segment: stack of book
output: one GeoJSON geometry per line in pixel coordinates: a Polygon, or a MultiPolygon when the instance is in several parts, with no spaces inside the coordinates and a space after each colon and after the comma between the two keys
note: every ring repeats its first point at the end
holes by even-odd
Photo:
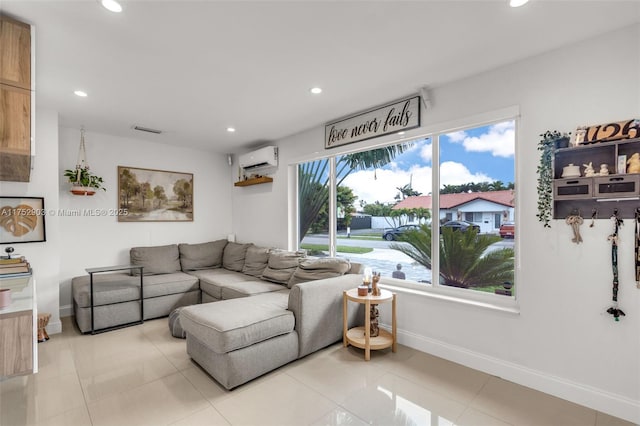
{"type": "Polygon", "coordinates": [[[22,276],[31,274],[31,268],[28,261],[23,257],[22,256],[9,259],[0,259],[0,279],[5,278],[9,278],[22,276]]]}
{"type": "Polygon", "coordinates": [[[6,258],[0,258],[0,288],[5,289],[10,289],[17,292],[21,291],[28,283],[32,272],[28,261],[24,257],[18,256],[17,257],[8,259],[6,258]]]}

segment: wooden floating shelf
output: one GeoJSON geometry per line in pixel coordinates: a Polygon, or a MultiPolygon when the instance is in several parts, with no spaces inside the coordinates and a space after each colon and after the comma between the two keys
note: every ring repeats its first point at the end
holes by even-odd
{"type": "Polygon", "coordinates": [[[241,181],[235,182],[234,185],[235,186],[241,187],[253,185],[273,182],[273,178],[264,176],[260,177],[248,179],[241,181]]]}

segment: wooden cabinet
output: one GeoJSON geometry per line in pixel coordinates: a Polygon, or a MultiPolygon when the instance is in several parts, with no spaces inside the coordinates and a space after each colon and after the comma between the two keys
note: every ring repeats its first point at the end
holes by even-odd
{"type": "Polygon", "coordinates": [[[31,155],[31,95],[28,90],[0,84],[0,180],[29,182],[31,155]]]}
{"type": "Polygon", "coordinates": [[[0,83],[29,90],[31,90],[31,29],[29,25],[15,20],[5,16],[0,16],[0,83]]]}
{"type": "Polygon", "coordinates": [[[31,56],[31,27],[26,24],[0,14],[0,181],[11,181],[28,182],[31,168],[32,105],[31,56]]]}
{"type": "Polygon", "coordinates": [[[562,219],[573,213],[577,212],[586,217],[590,217],[594,209],[598,211],[598,217],[609,217],[613,212],[613,208],[618,209],[621,218],[635,218],[635,209],[640,206],[640,173],[626,173],[627,166],[626,161],[635,153],[640,153],[640,137],[609,142],[601,142],[556,150],[554,161],[554,218],[562,219]],[[595,172],[599,173],[602,164],[606,164],[609,171],[609,175],[585,177],[585,165],[590,163],[593,167],[595,172]],[[572,177],[563,177],[563,172],[568,165],[579,166],[580,176],[572,177]],[[625,161],[619,171],[618,164],[619,158],[625,161]]]}
{"type": "Polygon", "coordinates": [[[3,343],[0,354],[0,376],[10,376],[18,374],[33,373],[33,347],[34,343],[33,334],[33,318],[32,311],[22,311],[10,314],[0,315],[0,339],[3,343]]]}
{"type": "Polygon", "coordinates": [[[13,278],[0,278],[0,289],[11,289],[12,297],[12,303],[8,306],[0,309],[0,358],[0,378],[3,377],[37,372],[37,308],[34,302],[35,298],[35,283],[31,276],[13,278]]]}

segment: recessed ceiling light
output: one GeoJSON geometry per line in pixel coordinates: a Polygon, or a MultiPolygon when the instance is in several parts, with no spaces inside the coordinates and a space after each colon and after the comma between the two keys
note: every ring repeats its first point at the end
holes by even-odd
{"type": "Polygon", "coordinates": [[[80,97],[86,97],[89,95],[85,92],[80,90],[76,90],[75,92],[74,90],[74,94],[80,97]]]}
{"type": "Polygon", "coordinates": [[[530,0],[510,0],[510,6],[516,8],[514,7],[519,7],[527,3],[530,0]]]}
{"type": "Polygon", "coordinates": [[[322,93],[322,89],[319,87],[314,87],[310,89],[310,92],[313,94],[318,94],[322,93]]]}
{"type": "Polygon", "coordinates": [[[228,130],[226,131],[232,133],[236,131],[236,129],[232,127],[229,127],[225,130],[228,130]]]}
{"type": "Polygon", "coordinates": [[[118,13],[122,11],[122,6],[115,0],[101,0],[101,5],[109,11],[118,13]]]}

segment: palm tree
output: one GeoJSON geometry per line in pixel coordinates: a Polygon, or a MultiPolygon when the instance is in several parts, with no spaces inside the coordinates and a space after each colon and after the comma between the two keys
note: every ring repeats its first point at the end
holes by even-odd
{"type": "MultiPolygon", "coordinates": [[[[298,165],[299,226],[299,239],[302,240],[317,217],[323,205],[328,202],[329,194],[329,159],[322,159],[298,165]]],[[[336,166],[337,186],[341,184],[348,175],[354,171],[372,168],[379,168],[391,162],[395,157],[408,149],[413,144],[404,143],[352,154],[343,155],[337,158],[336,166]]]]}
{"type": "Polygon", "coordinates": [[[407,184],[402,187],[396,187],[402,200],[412,196],[419,196],[423,194],[419,192],[414,190],[411,186],[411,184],[407,184]]]}
{"type": "MultiPolygon", "coordinates": [[[[446,285],[465,288],[482,287],[493,285],[499,285],[506,281],[514,282],[514,249],[508,248],[484,253],[487,248],[496,242],[500,241],[500,237],[494,235],[478,234],[476,230],[456,231],[450,228],[441,228],[442,234],[439,244],[440,270],[441,281],[446,285]]],[[[398,239],[409,244],[391,243],[390,248],[400,251],[428,269],[432,269],[431,252],[431,243],[432,239],[431,228],[427,225],[422,225],[419,230],[405,232],[398,239]]]]}
{"type": "Polygon", "coordinates": [[[498,180],[497,181],[493,181],[493,182],[489,184],[489,191],[500,191],[508,189],[504,184],[502,181],[498,180]]]}

